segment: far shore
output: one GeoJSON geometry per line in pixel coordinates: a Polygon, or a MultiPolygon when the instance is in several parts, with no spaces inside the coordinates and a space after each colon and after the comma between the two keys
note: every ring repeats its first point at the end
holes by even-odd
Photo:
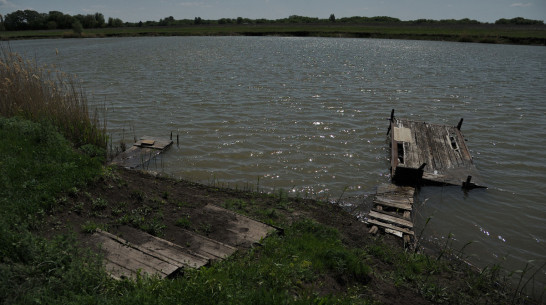
{"type": "Polygon", "coordinates": [[[80,35],[71,30],[10,31],[0,32],[0,40],[13,40],[51,38],[92,38],[115,37],[166,36],[270,36],[293,37],[324,37],[357,38],[400,39],[438,41],[472,42],[476,43],[509,44],[546,46],[546,25],[509,25],[487,24],[422,24],[378,23],[356,24],[328,23],[318,23],[314,24],[250,24],[228,25],[204,25],[129,27],[90,29],[85,29],[80,35]]]}

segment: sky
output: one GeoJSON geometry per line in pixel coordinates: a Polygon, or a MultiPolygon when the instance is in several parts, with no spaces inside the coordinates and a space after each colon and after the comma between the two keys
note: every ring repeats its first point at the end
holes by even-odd
{"type": "Polygon", "coordinates": [[[199,17],[206,19],[234,18],[241,17],[253,19],[263,18],[270,19],[278,19],[296,15],[311,17],[328,18],[332,13],[338,18],[356,16],[388,16],[398,18],[402,20],[431,19],[461,19],[466,18],[473,19],[483,22],[493,22],[502,18],[523,17],[529,19],[546,21],[546,0],[154,0],[0,0],[0,14],[4,15],[19,10],[31,9],[43,13],[56,10],[71,15],[101,13],[107,18],[111,17],[130,22],[146,21],[150,20],[154,21],[171,16],[177,19],[192,19],[199,17]]]}

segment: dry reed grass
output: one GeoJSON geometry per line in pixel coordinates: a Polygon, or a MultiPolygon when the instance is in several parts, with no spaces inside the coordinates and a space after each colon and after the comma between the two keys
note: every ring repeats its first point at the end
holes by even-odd
{"type": "Polygon", "coordinates": [[[6,117],[19,116],[33,121],[50,123],[57,127],[59,131],[77,147],[87,144],[91,144],[103,148],[107,146],[106,120],[99,120],[98,109],[90,113],[87,99],[80,85],[75,76],[70,76],[58,70],[46,66],[40,67],[34,61],[26,60],[6,47],[0,47],[0,115],[6,117]]]}

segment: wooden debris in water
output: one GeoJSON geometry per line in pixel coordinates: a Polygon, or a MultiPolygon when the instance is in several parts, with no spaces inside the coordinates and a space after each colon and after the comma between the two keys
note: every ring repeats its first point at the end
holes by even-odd
{"type": "Polygon", "coordinates": [[[127,168],[132,169],[143,167],[154,158],[168,149],[173,144],[172,140],[164,139],[158,139],[147,136],[143,136],[128,149],[117,156],[110,162],[110,164],[117,165],[127,168]]]}
{"type": "Polygon", "coordinates": [[[373,201],[373,206],[367,217],[366,222],[372,226],[370,230],[370,234],[376,234],[381,227],[385,232],[404,238],[406,242],[414,239],[413,223],[411,219],[411,213],[413,204],[414,188],[410,187],[398,186],[391,184],[381,184],[378,188],[373,201]]]}
{"type": "Polygon", "coordinates": [[[416,186],[426,184],[451,185],[463,186],[467,188],[481,187],[481,183],[475,179],[477,172],[461,131],[462,118],[457,126],[449,126],[432,124],[396,118],[392,110],[389,129],[391,153],[391,171],[393,183],[416,186]]]}

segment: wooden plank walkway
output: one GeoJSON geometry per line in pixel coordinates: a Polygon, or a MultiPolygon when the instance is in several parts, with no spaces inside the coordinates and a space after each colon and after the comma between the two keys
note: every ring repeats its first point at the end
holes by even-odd
{"type": "Polygon", "coordinates": [[[111,276],[117,279],[135,277],[137,273],[152,275],[157,275],[163,278],[171,276],[175,274],[184,268],[198,268],[208,264],[209,260],[205,257],[199,255],[167,241],[153,236],[141,231],[135,230],[136,235],[147,242],[140,244],[133,244],[126,240],[104,231],[99,230],[92,235],[93,242],[100,244],[105,260],[105,267],[111,276]]]}
{"type": "Polygon", "coordinates": [[[383,229],[387,233],[393,234],[403,238],[406,243],[415,242],[415,235],[413,229],[413,224],[411,214],[414,198],[414,188],[405,186],[397,186],[393,184],[383,184],[378,187],[373,200],[373,207],[364,221],[371,225],[370,233],[374,234],[378,232],[379,228],[383,229]]]}
{"type": "Polygon", "coordinates": [[[132,169],[143,167],[154,158],[169,148],[173,144],[173,140],[156,138],[147,136],[143,136],[128,149],[116,156],[110,163],[110,164],[132,169]]]}
{"type": "Polygon", "coordinates": [[[424,184],[453,185],[462,186],[466,188],[483,187],[483,185],[476,176],[476,169],[461,130],[462,118],[457,126],[449,126],[432,124],[396,118],[392,110],[389,129],[391,153],[391,174],[393,182],[398,184],[415,186],[424,184]]]}
{"type": "Polygon", "coordinates": [[[215,218],[215,223],[219,223],[225,240],[218,241],[181,228],[175,232],[173,236],[169,236],[174,240],[185,240],[185,245],[181,246],[128,226],[123,226],[116,229],[116,235],[100,230],[91,235],[91,243],[99,246],[105,258],[105,267],[111,276],[117,279],[128,278],[134,278],[138,273],[158,276],[163,278],[176,276],[185,268],[199,268],[208,264],[212,260],[223,260],[238,250],[234,245],[248,246],[259,241],[278,229],[226,209],[210,204],[203,207],[201,212],[215,218]]]}
{"type": "Polygon", "coordinates": [[[223,242],[231,245],[240,246],[249,246],[260,241],[263,238],[276,231],[276,229],[266,224],[252,219],[248,217],[212,204],[209,204],[204,207],[203,212],[207,214],[209,218],[212,217],[218,220],[223,220],[224,224],[224,230],[231,233],[223,242]]]}

